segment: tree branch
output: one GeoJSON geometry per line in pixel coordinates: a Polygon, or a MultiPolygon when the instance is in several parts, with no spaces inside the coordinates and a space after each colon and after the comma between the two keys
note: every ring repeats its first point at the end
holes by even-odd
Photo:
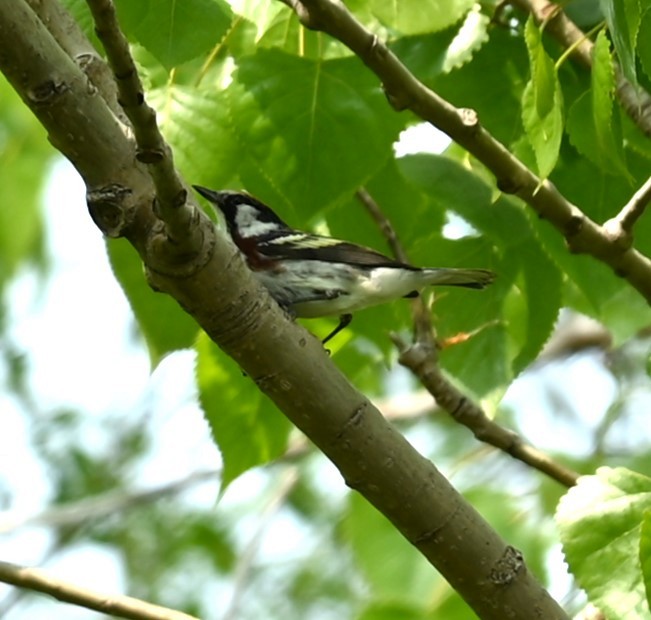
{"type": "Polygon", "coordinates": [[[181,612],[148,603],[132,597],[105,594],[79,587],[68,582],[57,579],[46,572],[38,569],[25,567],[0,561],[0,581],[23,588],[40,592],[51,596],[58,600],[122,618],[133,620],[199,620],[194,617],[181,612]]]}
{"type": "Polygon", "coordinates": [[[27,0],[29,5],[50,32],[61,48],[84,72],[105,100],[113,113],[127,126],[128,120],[118,102],[117,87],[111,71],[73,18],[61,5],[57,0],[27,0]]]}
{"type": "Polygon", "coordinates": [[[121,490],[108,492],[104,494],[87,498],[66,504],[54,506],[39,513],[27,516],[21,516],[10,511],[0,512],[0,533],[4,534],[15,529],[29,525],[37,525],[53,527],[76,526],[108,515],[112,515],[142,504],[156,501],[162,497],[178,493],[195,484],[212,479],[216,479],[219,473],[217,470],[196,471],[182,479],[166,483],[151,489],[126,491],[121,490]]]}
{"type": "Polygon", "coordinates": [[[89,88],[89,82],[23,0],[0,2],[0,38],[3,42],[0,69],[48,131],[51,140],[75,165],[89,186],[104,191],[108,213],[118,222],[111,230],[123,235],[138,249],[148,269],[151,285],[173,296],[223,350],[234,359],[254,382],[337,466],[348,486],[357,490],[395,525],[425,556],[484,620],[529,620],[533,610],[551,620],[568,617],[528,571],[520,554],[506,544],[427,459],[423,458],[365,397],[355,390],[326,354],[320,342],[288,319],[205,215],[199,214],[195,251],[184,258],[177,253],[155,251],[170,244],[151,205],[155,191],[147,170],[136,160],[134,146],[102,97],[89,88]]]}
{"type": "Polygon", "coordinates": [[[636,192],[628,202],[615,217],[604,223],[604,228],[611,237],[614,243],[619,243],[630,246],[633,240],[633,228],[638,219],[642,216],[647,206],[651,200],[651,176],[636,192]]]}
{"type": "Polygon", "coordinates": [[[535,210],[540,217],[548,220],[565,238],[571,252],[588,254],[610,266],[617,275],[623,277],[651,304],[651,260],[632,248],[627,248],[613,241],[607,230],[586,216],[581,210],[566,199],[549,180],[542,181],[481,126],[475,112],[468,109],[457,109],[418,81],[389,49],[351,14],[340,0],[291,0],[300,20],[306,27],[326,32],[346,45],[380,78],[390,103],[398,111],[408,109],[444,132],[481,162],[495,175],[499,189],[506,193],[515,194],[535,210]]]}
{"type": "Polygon", "coordinates": [[[409,346],[395,336],[394,341],[400,352],[399,361],[416,375],[424,386],[433,396],[440,407],[445,410],[458,422],[471,430],[476,438],[507,453],[516,459],[545,474],[567,487],[575,485],[579,474],[557,462],[541,451],[526,442],[514,432],[504,428],[489,418],[478,404],[466,396],[447,380],[437,363],[435,354],[427,342],[417,341],[409,346]]]}
{"type": "Polygon", "coordinates": [[[282,472],[279,484],[272,496],[260,510],[257,526],[245,548],[238,558],[234,573],[234,583],[232,596],[226,611],[221,620],[236,620],[239,616],[239,608],[253,565],[256,556],[263,541],[263,535],[272,518],[276,514],[296,485],[299,479],[298,472],[294,466],[282,472]]]}
{"type": "Polygon", "coordinates": [[[189,248],[198,246],[200,241],[193,236],[201,233],[201,228],[194,225],[198,217],[196,205],[186,206],[188,193],[174,167],[172,152],[159,130],[156,120],[156,112],[146,103],[143,88],[125,36],[121,32],[112,0],[86,0],[96,24],[96,32],[104,47],[118,86],[120,104],[131,122],[137,144],[136,159],[148,165],[156,189],[157,207],[157,215],[166,223],[166,233],[172,243],[180,254],[187,252],[189,248]]]}
{"type": "MultiPolygon", "coordinates": [[[[566,486],[574,486],[579,474],[565,467],[526,442],[514,432],[504,428],[489,418],[480,406],[460,391],[445,377],[438,363],[438,352],[430,315],[421,298],[419,297],[412,301],[415,329],[415,342],[408,345],[396,335],[391,336],[400,352],[399,362],[411,370],[433,397],[438,405],[450,415],[454,420],[468,428],[478,440],[493,446],[556,480],[566,486]]],[[[355,193],[376,222],[387,239],[395,256],[402,262],[409,263],[408,258],[391,223],[369,193],[363,188],[355,193]]]]}

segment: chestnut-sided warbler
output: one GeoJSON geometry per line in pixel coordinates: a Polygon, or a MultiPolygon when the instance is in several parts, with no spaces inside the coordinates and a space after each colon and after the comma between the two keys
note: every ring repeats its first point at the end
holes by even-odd
{"type": "Polygon", "coordinates": [[[272,209],[248,194],[234,191],[215,191],[195,185],[195,190],[218,208],[224,216],[230,236],[255,276],[268,290],[277,303],[294,316],[309,318],[339,315],[340,323],[322,342],[326,342],[352,321],[352,312],[403,297],[415,297],[421,289],[429,285],[450,285],[482,289],[496,278],[493,272],[483,269],[449,268],[420,268],[394,260],[372,249],[334,238],[307,233],[292,228],[277,216],[272,209]]]}

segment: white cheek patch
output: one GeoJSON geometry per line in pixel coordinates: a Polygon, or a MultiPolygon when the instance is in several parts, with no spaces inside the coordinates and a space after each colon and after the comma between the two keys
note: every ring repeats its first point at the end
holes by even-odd
{"type": "Polygon", "coordinates": [[[262,235],[274,231],[278,229],[278,224],[274,222],[267,222],[260,220],[260,213],[258,209],[248,204],[242,203],[237,206],[237,212],[235,218],[235,223],[242,237],[248,237],[262,235]]]}

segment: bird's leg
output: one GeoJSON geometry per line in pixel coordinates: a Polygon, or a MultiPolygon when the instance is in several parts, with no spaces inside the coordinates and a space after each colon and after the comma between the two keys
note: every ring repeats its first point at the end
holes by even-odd
{"type": "Polygon", "coordinates": [[[352,320],[352,314],[342,314],[339,318],[339,322],[337,326],[327,337],[322,340],[322,344],[326,344],[330,340],[338,333],[342,330],[349,325],[352,320]]]}

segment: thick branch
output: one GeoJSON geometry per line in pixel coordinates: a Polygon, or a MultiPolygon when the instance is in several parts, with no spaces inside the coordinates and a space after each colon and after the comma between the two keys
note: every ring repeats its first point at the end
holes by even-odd
{"type": "Polygon", "coordinates": [[[57,0],[27,0],[32,10],[36,13],[58,43],[62,50],[66,52],[71,59],[77,63],[103,97],[114,114],[127,126],[128,121],[117,101],[117,86],[110,70],[76,22],[57,0]]]}
{"type": "Polygon", "coordinates": [[[102,98],[91,93],[86,79],[23,0],[0,3],[0,38],[3,42],[0,68],[48,130],[52,140],[74,163],[87,181],[117,185],[130,204],[118,203],[115,210],[129,221],[123,232],[139,250],[149,269],[152,285],[170,294],[303,432],[335,463],[348,485],[357,490],[380,511],[436,566],[452,585],[485,620],[502,619],[529,620],[534,610],[551,620],[568,617],[528,572],[520,554],[502,540],[427,459],[423,458],[365,397],[359,394],[333,364],[318,340],[287,319],[225,240],[218,235],[208,219],[200,218],[202,245],[194,250],[205,260],[188,259],[186,265],[173,262],[176,258],[162,253],[153,269],[151,248],[160,232],[151,206],[152,182],[135,158],[134,148],[102,98]],[[48,97],[33,97],[40,87],[48,97]],[[76,147],[91,142],[93,149],[76,147]],[[92,165],[97,161],[102,174],[92,165]]]}
{"type": "Polygon", "coordinates": [[[381,79],[389,101],[396,110],[409,109],[447,134],[485,165],[495,176],[499,187],[503,192],[515,194],[532,207],[540,217],[546,219],[564,236],[571,251],[590,255],[610,266],[616,274],[624,278],[651,303],[651,260],[631,248],[626,248],[613,241],[608,232],[588,217],[560,193],[551,182],[541,180],[480,125],[476,113],[472,110],[456,108],[441,98],[416,79],[388,48],[353,16],[339,0],[291,0],[301,20],[307,27],[324,31],[348,46],[381,79]]]}
{"type": "Polygon", "coordinates": [[[24,567],[0,561],[0,581],[6,583],[50,595],[58,600],[122,618],[133,620],[199,620],[194,617],[181,612],[151,604],[131,597],[115,595],[109,595],[82,588],[68,582],[62,581],[39,569],[24,567]]]}

